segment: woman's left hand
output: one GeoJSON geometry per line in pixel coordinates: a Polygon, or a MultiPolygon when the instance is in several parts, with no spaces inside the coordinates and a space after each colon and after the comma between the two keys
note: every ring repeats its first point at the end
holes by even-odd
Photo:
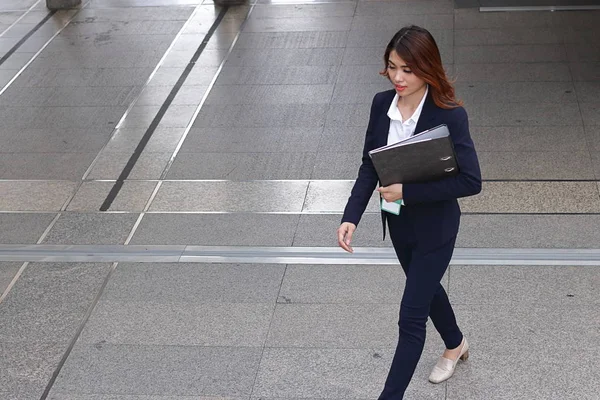
{"type": "Polygon", "coordinates": [[[403,185],[399,183],[400,184],[394,184],[384,187],[380,187],[377,189],[383,198],[388,202],[394,202],[403,198],[403,185]]]}

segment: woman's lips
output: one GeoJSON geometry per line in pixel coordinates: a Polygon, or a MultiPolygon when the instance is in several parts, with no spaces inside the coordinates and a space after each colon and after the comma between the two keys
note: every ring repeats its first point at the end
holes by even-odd
{"type": "Polygon", "coordinates": [[[406,89],[406,86],[399,86],[397,85],[395,86],[396,90],[401,91],[402,91],[406,89]]]}

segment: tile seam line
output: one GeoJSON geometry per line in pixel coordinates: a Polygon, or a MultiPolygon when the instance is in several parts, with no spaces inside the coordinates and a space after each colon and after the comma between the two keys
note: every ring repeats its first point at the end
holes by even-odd
{"type": "Polygon", "coordinates": [[[40,398],[40,400],[46,400],[60,373],[63,367],[71,353],[83,330],[100,299],[112,275],[118,264],[117,262],[113,262],[106,275],[96,295],[92,301],[79,325],[75,334],[70,341],[68,346],[60,360],[58,365],[55,369],[40,398]]]}
{"type": "Polygon", "coordinates": [[[210,93],[215,85],[218,78],[225,64],[231,55],[236,44],[258,0],[254,0],[242,23],[240,24],[239,29],[222,61],[217,68],[214,75],[197,107],[185,128],[183,133],[166,165],[161,173],[159,177],[159,181],[164,181],[167,176],[189,133],[191,131],[196,120],[210,93]]]}
{"type": "Polygon", "coordinates": [[[72,195],[65,203],[61,211],[66,211],[68,207],[79,191],[84,182],[88,181],[87,177],[89,176],[110,142],[117,133],[127,117],[136,104],[143,92],[149,85],[151,81],[159,70],[174,47],[176,42],[181,36],[186,28],[191,22],[193,18],[197,15],[200,9],[200,5],[197,5],[172,41],[144,84],[139,93],[131,102],[113,129],[107,141],[98,152],[78,182],[76,187],[72,195]]]}
{"type": "Polygon", "coordinates": [[[0,97],[4,93],[21,74],[34,62],[43,51],[63,30],[72,22],[79,12],[80,12],[88,6],[92,0],[87,0],[85,4],[84,4],[79,8],[76,11],[58,31],[52,35],[40,49],[36,52],[34,54],[24,66],[20,68],[17,72],[4,86],[0,91],[0,97]]]}
{"type": "MultiPolygon", "coordinates": [[[[170,53],[175,46],[176,41],[182,36],[185,29],[190,25],[193,18],[198,14],[201,5],[196,5],[194,9],[189,17],[172,41],[144,84],[141,88],[140,92],[132,101],[115,126],[109,138],[105,144],[100,150],[83,175],[81,181],[86,180],[103,152],[106,148],[111,140],[116,134],[123,124],[125,120],[135,106],[146,87],[150,86],[150,83],[158,71],[162,66],[170,53]]],[[[181,67],[183,70],[185,67],[181,67]]]]}
{"type": "Polygon", "coordinates": [[[225,17],[230,7],[225,5],[220,11],[214,22],[183,71],[175,85],[174,85],[147,129],[144,135],[140,140],[136,148],[124,167],[115,183],[106,197],[100,208],[100,211],[107,211],[122,189],[124,182],[133,170],[146,146],[156,130],[177,95],[192,71],[196,63],[200,58],[210,40],[225,17]]]}
{"type": "Polygon", "coordinates": [[[29,9],[25,10],[4,10],[0,11],[1,12],[19,12],[24,11],[24,13],[15,21],[7,28],[2,32],[0,34],[0,39],[7,32],[15,26],[23,19],[24,19],[26,15],[30,13],[41,1],[42,0],[38,0],[37,2],[32,5],[29,9]]]}

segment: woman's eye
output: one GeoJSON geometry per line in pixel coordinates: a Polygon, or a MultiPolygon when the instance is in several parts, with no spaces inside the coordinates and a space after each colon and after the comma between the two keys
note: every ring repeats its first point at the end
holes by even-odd
{"type": "Polygon", "coordinates": [[[410,70],[403,70],[403,72],[408,73],[412,73],[412,71],[410,70]]]}
{"type": "Polygon", "coordinates": [[[391,70],[395,69],[395,67],[390,65],[388,65],[388,69],[393,69],[391,70]]]}

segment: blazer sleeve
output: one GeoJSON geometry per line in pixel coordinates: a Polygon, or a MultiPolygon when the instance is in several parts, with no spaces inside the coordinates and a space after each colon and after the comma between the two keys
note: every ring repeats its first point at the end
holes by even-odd
{"type": "Polygon", "coordinates": [[[403,200],[406,205],[422,203],[430,203],[460,198],[477,194],[481,191],[481,175],[479,163],[475,148],[469,132],[468,116],[464,108],[460,107],[453,110],[451,121],[449,121],[448,126],[454,145],[459,168],[459,172],[456,176],[447,178],[434,182],[403,184],[403,200]]]}
{"type": "Polygon", "coordinates": [[[341,222],[351,222],[357,226],[365,210],[378,182],[378,176],[372,162],[368,152],[374,148],[375,136],[373,131],[378,115],[378,95],[375,95],[372,103],[369,121],[365,137],[362,158],[362,163],[358,171],[358,175],[345,208],[341,222]]]}

